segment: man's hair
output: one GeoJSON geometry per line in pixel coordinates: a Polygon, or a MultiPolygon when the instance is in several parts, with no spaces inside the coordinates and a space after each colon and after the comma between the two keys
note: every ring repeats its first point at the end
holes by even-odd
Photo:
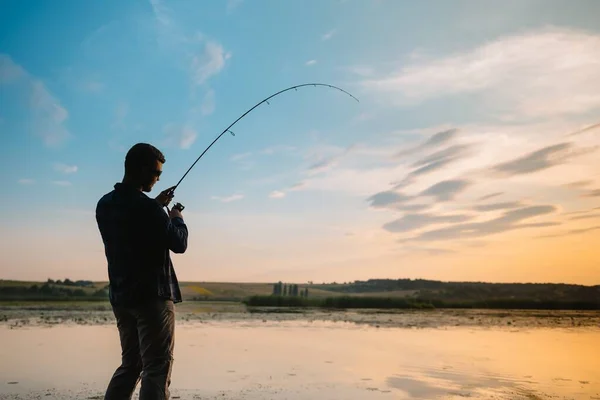
{"type": "Polygon", "coordinates": [[[125,161],[125,175],[137,175],[142,168],[153,168],[157,160],[164,164],[166,160],[162,152],[152,145],[145,143],[138,143],[131,147],[126,156],[125,161]]]}

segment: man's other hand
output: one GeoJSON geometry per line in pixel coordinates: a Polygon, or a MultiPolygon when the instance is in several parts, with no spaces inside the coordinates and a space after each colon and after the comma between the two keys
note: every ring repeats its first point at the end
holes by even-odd
{"type": "Polygon", "coordinates": [[[155,199],[161,206],[166,206],[170,203],[174,196],[174,190],[175,186],[168,188],[161,192],[155,199]]]}
{"type": "Polygon", "coordinates": [[[176,217],[184,219],[183,218],[182,213],[178,209],[174,208],[169,211],[169,215],[171,219],[176,217]]]}

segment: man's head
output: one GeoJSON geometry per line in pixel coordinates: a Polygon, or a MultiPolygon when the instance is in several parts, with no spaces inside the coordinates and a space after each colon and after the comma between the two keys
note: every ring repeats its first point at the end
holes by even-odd
{"type": "Polygon", "coordinates": [[[141,187],[141,191],[150,192],[155,183],[159,180],[160,175],[162,172],[162,166],[165,162],[165,156],[155,147],[146,143],[136,143],[128,152],[125,159],[125,180],[132,183],[137,187],[141,187]]]}

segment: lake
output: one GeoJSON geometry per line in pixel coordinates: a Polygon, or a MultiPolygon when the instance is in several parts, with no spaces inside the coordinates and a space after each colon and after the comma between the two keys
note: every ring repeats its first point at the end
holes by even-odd
{"type": "MultiPolygon", "coordinates": [[[[286,318],[265,318],[258,316],[197,320],[179,319],[176,332],[175,360],[171,390],[173,399],[399,399],[600,399],[600,329],[599,325],[577,326],[535,324],[521,327],[504,324],[475,326],[446,324],[414,326],[377,325],[322,319],[311,319],[286,313],[286,318]]],[[[103,323],[10,324],[6,322],[0,326],[0,399],[101,399],[104,388],[121,359],[116,327],[110,321],[103,323]]],[[[396,318],[394,314],[377,313],[381,321],[396,318]]]]}

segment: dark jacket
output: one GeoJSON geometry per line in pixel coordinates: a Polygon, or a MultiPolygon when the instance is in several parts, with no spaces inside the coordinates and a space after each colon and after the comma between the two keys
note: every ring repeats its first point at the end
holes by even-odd
{"type": "Polygon", "coordinates": [[[157,298],[170,299],[177,303],[182,301],[180,289],[170,256],[170,252],[183,253],[187,250],[188,230],[182,218],[170,219],[159,203],[139,190],[121,183],[117,183],[114,190],[106,194],[98,201],[96,209],[96,219],[105,248],[105,253],[108,264],[109,288],[109,297],[111,304],[127,306],[139,305],[157,298]]]}

